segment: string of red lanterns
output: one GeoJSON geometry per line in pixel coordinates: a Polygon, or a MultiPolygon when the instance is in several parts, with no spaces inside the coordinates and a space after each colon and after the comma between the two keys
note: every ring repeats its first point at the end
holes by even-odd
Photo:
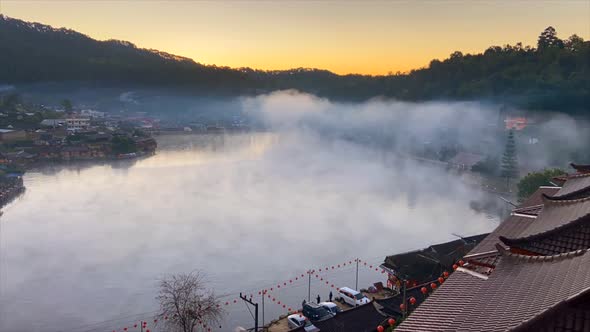
{"type": "MultiPolygon", "coordinates": [[[[302,273],[282,282],[278,282],[275,286],[258,291],[258,295],[266,294],[268,298],[275,299],[273,302],[285,309],[290,313],[296,313],[301,311],[294,311],[291,307],[287,307],[285,304],[278,301],[269,294],[270,291],[278,290],[305,278],[306,274],[310,274],[323,281],[332,288],[338,289],[334,284],[320,276],[317,272],[327,272],[353,265],[354,263],[361,262],[370,269],[379,272],[379,268],[359,259],[355,259],[336,264],[309,270],[305,273],[302,273]]],[[[149,332],[147,321],[141,321],[138,323],[134,323],[119,329],[111,330],[114,332],[126,332],[133,331],[133,329],[137,329],[141,330],[142,326],[144,332],[149,332]]],[[[221,303],[216,305],[219,307],[223,306],[227,307],[237,303],[239,299],[235,298],[221,303]]],[[[381,268],[381,273],[384,274],[388,272],[381,268]]],[[[167,320],[169,319],[166,315],[162,320],[167,320]]],[[[154,319],[154,324],[157,324],[158,319],[154,319]]],[[[254,294],[250,294],[250,298],[252,298],[254,294]]],[[[201,326],[207,328],[206,324],[201,326]]],[[[211,331],[210,327],[207,331],[211,331]]]]}
{"type": "MultiPolygon", "coordinates": [[[[138,323],[135,322],[124,327],[119,329],[112,330],[112,332],[127,332],[137,330],[139,331],[150,332],[147,321],[142,320],[138,323]]],[[[216,305],[218,307],[225,306],[229,306],[237,303],[239,299],[231,299],[216,305]]],[[[155,318],[153,321],[154,327],[157,327],[157,322],[158,324],[159,319],[155,318]]],[[[162,320],[166,321],[170,319],[168,315],[162,316],[162,320]]],[[[178,316],[175,313],[173,316],[174,317],[178,316]]],[[[211,332],[211,329],[207,330],[211,332]]],[[[252,293],[250,296],[252,297],[252,293]]]]}

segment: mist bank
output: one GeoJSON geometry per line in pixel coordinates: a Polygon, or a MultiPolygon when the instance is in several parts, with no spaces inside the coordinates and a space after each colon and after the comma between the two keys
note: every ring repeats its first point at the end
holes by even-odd
{"type": "Polygon", "coordinates": [[[590,161],[590,131],[589,118],[583,114],[573,115],[561,112],[515,107],[486,100],[460,102],[439,100],[424,102],[411,102],[382,97],[377,97],[363,102],[337,101],[294,90],[285,90],[259,95],[217,96],[209,94],[198,95],[187,90],[125,86],[104,87],[99,85],[56,83],[48,84],[4,85],[0,94],[18,93],[26,101],[57,107],[63,99],[70,99],[76,109],[96,109],[126,116],[141,114],[158,118],[165,123],[181,126],[204,125],[226,126],[238,121],[253,129],[270,130],[311,130],[325,136],[341,138],[384,149],[424,156],[436,159],[445,159],[449,153],[461,151],[481,154],[491,158],[499,158],[503,151],[507,132],[506,121],[515,118],[526,118],[526,129],[516,131],[519,159],[525,170],[533,170],[551,166],[564,167],[571,161],[580,162],[590,161]]]}

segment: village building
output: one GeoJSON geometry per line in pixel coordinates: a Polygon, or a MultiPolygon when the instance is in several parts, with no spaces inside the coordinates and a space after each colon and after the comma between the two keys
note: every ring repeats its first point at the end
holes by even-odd
{"type": "Polygon", "coordinates": [[[453,267],[457,269],[440,283],[439,287],[398,326],[397,331],[590,331],[590,165],[572,165],[576,173],[555,179],[562,187],[542,187],[519,207],[485,239],[453,267]]]}
{"type": "Polygon", "coordinates": [[[11,142],[16,141],[23,140],[27,139],[27,135],[25,131],[24,130],[6,129],[0,129],[0,141],[3,142],[11,142]]]}
{"type": "Polygon", "coordinates": [[[40,126],[47,127],[58,127],[62,126],[66,124],[66,119],[45,119],[41,121],[40,126]]]}
{"type": "Polygon", "coordinates": [[[387,287],[394,290],[400,291],[403,282],[407,282],[407,286],[413,287],[436,279],[446,270],[450,270],[455,262],[460,259],[482,241],[489,234],[480,234],[430,246],[426,248],[389,256],[386,257],[384,262],[380,267],[388,272],[388,276],[387,287]]]}
{"type": "Polygon", "coordinates": [[[460,152],[448,161],[449,165],[459,170],[471,171],[474,166],[485,159],[485,156],[479,154],[464,152],[460,152]]]}
{"type": "Polygon", "coordinates": [[[76,132],[86,130],[90,127],[90,119],[88,118],[69,118],[65,120],[66,122],[66,126],[68,131],[72,132],[76,132]]]}

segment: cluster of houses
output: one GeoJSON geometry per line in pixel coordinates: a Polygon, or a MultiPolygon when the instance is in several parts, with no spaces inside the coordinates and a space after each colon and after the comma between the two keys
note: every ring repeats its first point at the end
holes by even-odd
{"type": "Polygon", "coordinates": [[[10,128],[0,128],[0,142],[3,151],[0,160],[20,165],[28,165],[35,162],[44,161],[55,161],[86,160],[112,158],[126,158],[134,156],[153,153],[157,146],[156,142],[150,135],[153,125],[146,126],[145,121],[130,120],[108,115],[103,112],[91,110],[81,110],[83,111],[68,113],[67,117],[56,119],[43,119],[36,128],[27,130],[10,128]],[[116,144],[123,140],[127,146],[123,149],[119,149],[116,144]]]}

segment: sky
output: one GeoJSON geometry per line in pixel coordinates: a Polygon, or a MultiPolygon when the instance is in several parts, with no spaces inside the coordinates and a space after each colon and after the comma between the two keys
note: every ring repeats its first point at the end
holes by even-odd
{"type": "Polygon", "coordinates": [[[517,0],[509,1],[302,1],[143,1],[135,0],[103,1],[81,0],[59,1],[0,0],[0,12],[10,17],[73,29],[100,40],[117,39],[130,41],[140,47],[156,49],[191,58],[203,64],[271,70],[303,67],[327,69],[340,74],[355,73],[378,75],[424,67],[433,59],[443,59],[457,49],[465,53],[481,52],[491,45],[513,44],[517,42],[534,45],[539,34],[548,26],[555,27],[559,37],[566,38],[575,32],[586,40],[590,39],[590,0],[534,1],[517,0]]]}

